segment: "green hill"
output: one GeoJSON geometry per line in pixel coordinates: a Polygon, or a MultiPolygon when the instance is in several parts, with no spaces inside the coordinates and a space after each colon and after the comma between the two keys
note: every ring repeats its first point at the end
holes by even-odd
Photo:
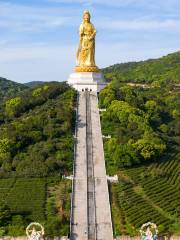
{"type": "MultiPolygon", "coordinates": [[[[0,235],[7,235],[16,236],[25,234],[25,227],[31,222],[37,221],[42,223],[46,229],[46,234],[54,236],[63,235],[68,233],[69,223],[71,182],[62,180],[62,175],[69,175],[72,171],[73,149],[74,142],[73,137],[73,132],[75,120],[74,103],[75,105],[76,94],[74,90],[64,83],[49,83],[33,88],[28,88],[8,81],[4,83],[13,87],[18,90],[16,94],[4,94],[3,100],[0,106],[0,235]]],[[[0,91],[4,91],[4,86],[0,91]]]]}
{"type": "Polygon", "coordinates": [[[177,76],[169,73],[178,73],[179,69],[177,67],[180,62],[176,61],[180,53],[175,53],[158,60],[150,60],[145,62],[119,65],[113,67],[107,68],[107,75],[116,76],[105,89],[100,92],[99,97],[100,108],[106,108],[106,112],[101,113],[101,122],[103,135],[111,135],[111,139],[104,140],[105,156],[106,161],[107,173],[111,175],[118,174],[119,178],[119,183],[110,185],[112,213],[115,235],[124,234],[137,235],[142,224],[150,221],[157,224],[160,233],[173,234],[180,234],[180,213],[179,202],[180,180],[180,154],[180,92],[172,86],[172,81],[177,82],[178,78],[177,76]],[[154,81],[161,82],[163,78],[166,84],[143,85],[128,85],[122,81],[150,82],[154,81]],[[148,80],[148,72],[144,69],[156,69],[157,62],[157,72],[161,63],[161,73],[153,79],[151,73],[148,80]],[[165,76],[173,76],[168,80],[165,76]],[[169,71],[166,71],[168,64],[169,61],[169,71]],[[136,73],[136,77],[132,76],[136,73]]]}
{"type": "Polygon", "coordinates": [[[8,98],[10,98],[17,94],[17,93],[22,91],[28,88],[28,87],[22,84],[17,83],[0,77],[0,103],[4,100],[8,98]]]}
{"type": "Polygon", "coordinates": [[[180,83],[180,51],[168,55],[158,59],[151,59],[146,61],[136,62],[131,62],[127,63],[117,64],[114,65],[103,69],[103,73],[104,73],[107,80],[109,81],[114,80],[122,82],[148,83],[154,83],[158,82],[160,84],[173,83],[180,83]]]}
{"type": "Polygon", "coordinates": [[[39,81],[30,81],[32,82],[24,83],[24,85],[25,85],[32,88],[33,87],[37,87],[38,85],[42,85],[46,83],[47,82],[39,81]]]}

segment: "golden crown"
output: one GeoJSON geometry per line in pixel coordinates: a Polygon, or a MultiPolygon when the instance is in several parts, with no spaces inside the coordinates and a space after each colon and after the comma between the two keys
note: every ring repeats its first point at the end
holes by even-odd
{"type": "Polygon", "coordinates": [[[91,16],[89,11],[88,10],[84,10],[83,15],[88,14],[90,16],[91,16]]]}

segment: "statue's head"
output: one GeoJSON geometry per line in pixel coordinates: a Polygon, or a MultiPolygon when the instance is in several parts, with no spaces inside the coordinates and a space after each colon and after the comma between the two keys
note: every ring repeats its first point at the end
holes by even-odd
{"type": "Polygon", "coordinates": [[[88,10],[85,10],[83,14],[83,21],[86,22],[90,22],[90,20],[91,16],[88,10]]]}

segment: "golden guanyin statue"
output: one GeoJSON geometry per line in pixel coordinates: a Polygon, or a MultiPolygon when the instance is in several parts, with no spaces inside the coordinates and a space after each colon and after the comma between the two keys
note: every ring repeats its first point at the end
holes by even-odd
{"type": "Polygon", "coordinates": [[[91,22],[90,20],[91,16],[89,12],[90,11],[85,10],[83,16],[83,21],[81,25],[80,24],[79,34],[80,38],[79,47],[77,53],[77,65],[75,69],[76,72],[98,72],[99,70],[95,63],[95,42],[96,30],[94,26],[91,22]]]}

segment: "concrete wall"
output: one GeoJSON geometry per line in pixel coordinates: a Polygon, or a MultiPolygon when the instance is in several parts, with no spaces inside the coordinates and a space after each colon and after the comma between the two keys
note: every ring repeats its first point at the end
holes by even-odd
{"type": "MultiPolygon", "coordinates": [[[[11,237],[5,236],[7,237],[0,237],[0,240],[27,240],[27,237],[26,236],[20,237],[11,237]]],[[[136,237],[124,236],[120,236],[115,239],[116,240],[141,240],[140,237],[136,237]]],[[[168,237],[164,236],[163,237],[159,237],[158,240],[180,240],[180,236],[172,236],[168,237]]],[[[66,237],[56,237],[52,238],[45,238],[45,240],[68,240],[68,238],[66,237]]]]}
{"type": "MultiPolygon", "coordinates": [[[[26,240],[29,239],[25,236],[17,237],[3,236],[5,237],[0,237],[0,240],[26,240]]],[[[48,240],[68,240],[68,237],[64,237],[66,236],[62,237],[53,237],[55,238],[46,237],[43,239],[48,240]]]]}
{"type": "MultiPolygon", "coordinates": [[[[139,237],[122,236],[117,237],[115,240],[141,240],[141,237],[137,236],[139,237]]],[[[180,240],[180,236],[160,236],[159,235],[158,240],[180,240]]]]}

